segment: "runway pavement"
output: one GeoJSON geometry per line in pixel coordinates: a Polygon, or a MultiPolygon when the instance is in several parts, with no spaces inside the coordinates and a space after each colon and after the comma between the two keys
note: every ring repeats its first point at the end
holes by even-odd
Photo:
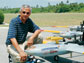
{"type": "MultiPolygon", "coordinates": [[[[43,58],[47,60],[48,61],[50,62],[48,63],[84,63],[84,55],[77,53],[73,53],[72,56],[73,54],[72,58],[70,58],[70,54],[60,55],[59,54],[60,58],[59,56],[59,61],[58,62],[54,61],[53,57],[54,59],[53,55],[52,57],[47,57],[43,58]]],[[[8,30],[8,27],[0,27],[0,63],[9,63],[8,60],[8,55],[5,44],[6,39],[8,30]]],[[[54,30],[65,31],[70,29],[67,28],[59,28],[45,27],[41,27],[41,29],[50,30],[54,30]]],[[[48,36],[53,36],[53,34],[52,33],[42,32],[41,34],[44,38],[48,36]]]]}

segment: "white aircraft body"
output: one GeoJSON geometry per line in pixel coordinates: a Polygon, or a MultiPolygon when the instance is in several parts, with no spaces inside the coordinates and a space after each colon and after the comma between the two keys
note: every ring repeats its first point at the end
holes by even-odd
{"type": "MultiPolygon", "coordinates": [[[[81,31],[81,27],[82,26],[71,26],[69,27],[71,31],[75,30],[76,31],[81,31]]],[[[84,26],[82,27],[83,29],[82,30],[84,30],[84,26]]]]}
{"type": "MultiPolygon", "coordinates": [[[[63,42],[59,42],[59,44],[54,43],[56,42],[50,41],[52,42],[49,42],[45,44],[37,44],[30,47],[29,49],[25,50],[25,52],[31,55],[40,56],[44,57],[49,56],[53,56],[60,55],[72,52],[72,51],[75,52],[81,53],[84,54],[84,47],[77,44],[67,43],[63,42]]],[[[61,32],[58,34],[62,37],[67,38],[71,38],[75,36],[77,37],[82,35],[83,33],[82,32],[70,31],[68,32],[61,32]]],[[[49,32],[50,32],[50,31],[49,30],[49,32]]]]}
{"type": "Polygon", "coordinates": [[[55,44],[53,41],[53,43],[41,44],[37,44],[30,47],[29,49],[25,50],[26,54],[27,52],[29,56],[30,53],[30,55],[41,56],[41,57],[52,56],[60,55],[72,52],[72,51],[75,52],[81,53],[84,54],[84,47],[76,44],[70,44],[72,43],[65,44],[65,42],[60,42],[59,44],[55,44]]]}
{"type": "Polygon", "coordinates": [[[68,38],[72,38],[72,37],[76,36],[76,37],[84,35],[83,34],[83,32],[71,31],[67,31],[69,32],[62,32],[60,33],[60,37],[68,38]]]}
{"type": "MultiPolygon", "coordinates": [[[[83,35],[83,32],[79,31],[68,31],[64,32],[66,31],[61,31],[49,30],[44,30],[44,32],[51,32],[57,34],[61,37],[66,38],[73,38],[74,36],[78,37],[83,35]]],[[[56,36],[57,36],[57,35],[56,34],[56,36]]]]}

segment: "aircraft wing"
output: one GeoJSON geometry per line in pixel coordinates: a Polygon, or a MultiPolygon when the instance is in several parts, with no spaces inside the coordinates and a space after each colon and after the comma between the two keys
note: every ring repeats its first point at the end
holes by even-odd
{"type": "MultiPolygon", "coordinates": [[[[71,30],[74,31],[72,30],[81,31],[81,26],[72,26],[68,28],[70,28],[70,30],[71,30]]],[[[84,25],[83,28],[84,30],[84,25]]]]}
{"type": "Polygon", "coordinates": [[[75,36],[77,37],[82,35],[83,33],[82,32],[70,31],[68,32],[62,32],[60,33],[60,37],[69,38],[71,38],[75,36]]]}
{"type": "Polygon", "coordinates": [[[42,30],[40,31],[47,32],[58,33],[62,32],[61,31],[49,30],[42,30]]]}
{"type": "Polygon", "coordinates": [[[50,26],[53,27],[57,27],[64,28],[68,28],[70,26],[50,26]]]}
{"type": "Polygon", "coordinates": [[[68,43],[67,48],[66,50],[74,52],[76,52],[84,54],[84,46],[81,46],[77,44],[69,44],[68,43]]]}

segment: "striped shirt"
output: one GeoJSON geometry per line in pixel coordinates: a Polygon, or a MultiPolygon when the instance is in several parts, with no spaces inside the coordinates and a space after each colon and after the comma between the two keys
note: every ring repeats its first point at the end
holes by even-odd
{"type": "Polygon", "coordinates": [[[7,37],[6,44],[7,45],[11,44],[10,38],[16,38],[16,39],[18,43],[19,44],[23,43],[26,39],[26,37],[28,33],[28,32],[32,32],[33,33],[38,29],[40,29],[37,25],[33,23],[33,22],[29,17],[27,20],[25,24],[23,24],[19,17],[21,16],[17,16],[16,18],[12,19],[10,23],[7,37]]]}

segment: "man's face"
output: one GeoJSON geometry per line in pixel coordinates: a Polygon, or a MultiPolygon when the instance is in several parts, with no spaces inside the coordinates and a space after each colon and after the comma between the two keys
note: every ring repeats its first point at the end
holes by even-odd
{"type": "Polygon", "coordinates": [[[22,20],[26,21],[29,17],[31,13],[31,10],[28,8],[22,8],[21,13],[20,11],[20,16],[22,20]]]}

